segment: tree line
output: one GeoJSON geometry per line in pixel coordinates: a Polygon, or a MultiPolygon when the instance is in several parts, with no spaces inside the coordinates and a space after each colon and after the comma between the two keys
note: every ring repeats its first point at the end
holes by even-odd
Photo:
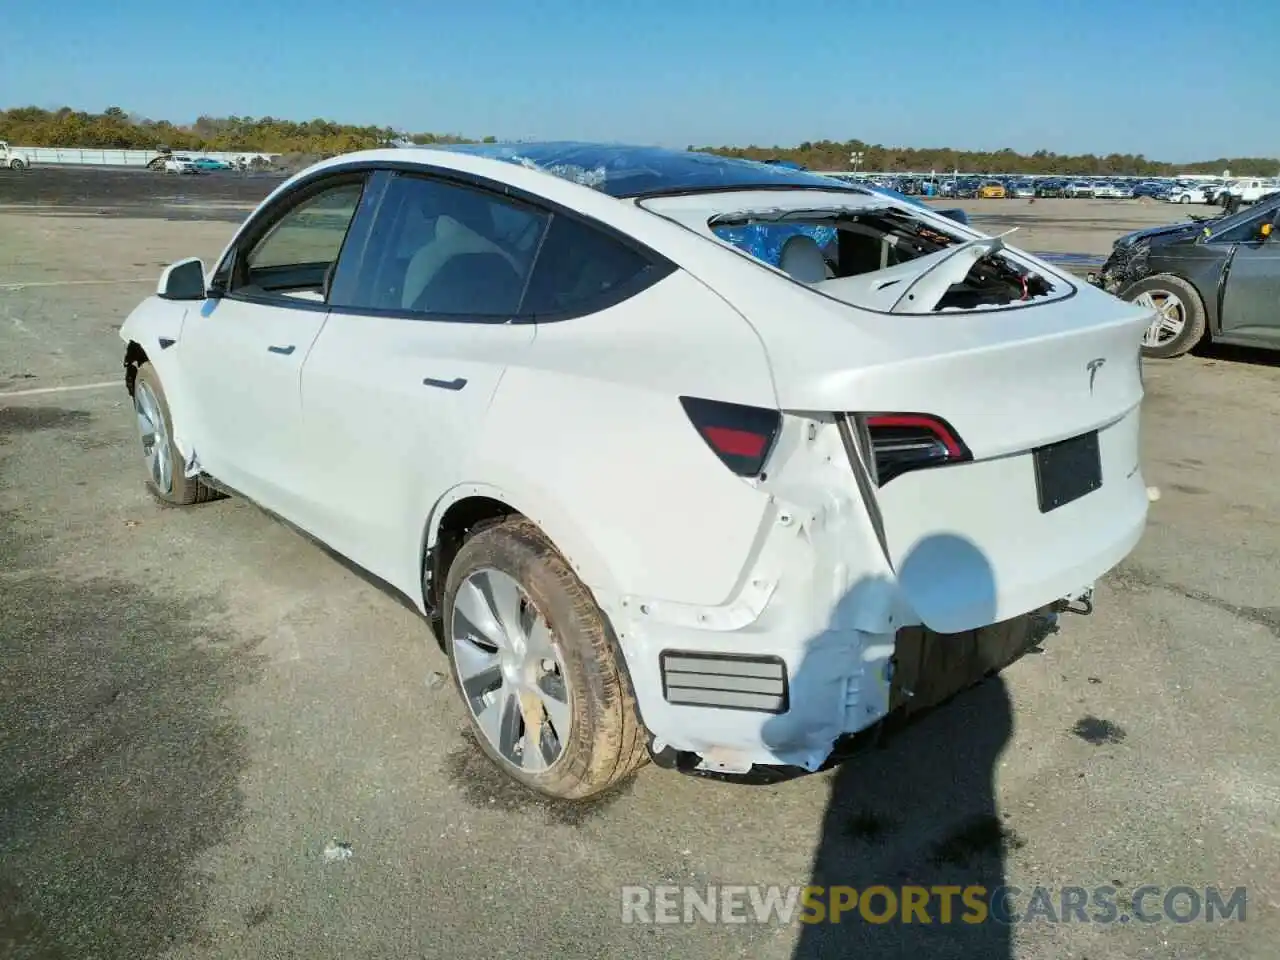
{"type": "MultiPolygon", "coordinates": [[[[112,106],[99,114],[64,108],[52,111],[29,106],[0,111],[0,139],[19,145],[143,149],[168,148],[177,151],[217,151],[331,155],[403,142],[432,143],[494,142],[496,137],[470,138],[453,134],[407,133],[388,127],[350,125],[319,119],[299,122],[269,117],[201,117],[189,126],[154,120],[112,106]]],[[[826,140],[801,143],[797,146],[688,147],[717,154],[760,160],[788,160],[814,170],[850,170],[854,153],[860,154],[859,170],[882,171],[1001,173],[1156,176],[1183,173],[1221,173],[1225,168],[1240,176],[1273,176],[1280,172],[1280,160],[1273,158],[1217,158],[1185,164],[1167,163],[1132,154],[1060,154],[1044,150],[1025,155],[1008,148],[996,151],[970,151],[947,148],[892,147],[855,140],[841,142],[826,140]]]]}

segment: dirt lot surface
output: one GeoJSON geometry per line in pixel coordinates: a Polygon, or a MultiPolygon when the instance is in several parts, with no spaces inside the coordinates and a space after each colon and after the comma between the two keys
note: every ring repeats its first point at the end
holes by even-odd
{"type": "Polygon", "coordinates": [[[1117,236],[1130,230],[1176,222],[1192,214],[1199,216],[1215,216],[1221,213],[1220,208],[1201,205],[1176,205],[1148,199],[1118,201],[1108,200],[1050,198],[1031,201],[1023,199],[986,200],[978,199],[929,201],[935,207],[965,209],[974,225],[991,235],[1017,230],[1006,238],[1010,245],[1034,252],[1069,253],[1095,258],[1105,258],[1117,236]]]}
{"type": "MultiPolygon", "coordinates": [[[[1273,959],[1280,935],[1280,733],[1276,656],[1280,633],[1280,499],[1274,476],[1280,421],[1280,368],[1255,355],[1215,355],[1147,365],[1144,472],[1162,492],[1138,551],[1099,586],[1092,617],[1069,616],[1040,649],[886,744],[829,773],[770,787],[727,786],[648,768],[616,794],[584,807],[550,807],[507,785],[470,745],[443,657],[420,618],[317,547],[241,500],[165,510],[145,492],[116,329],[165,263],[186,255],[215,256],[232,228],[226,221],[168,217],[179,179],[120,174],[165,190],[163,201],[83,183],[76,194],[44,194],[45,211],[0,211],[0,958],[388,957],[816,957],[1273,959]],[[839,925],[621,923],[621,887],[638,884],[1016,885],[1016,911],[1043,885],[1060,913],[1060,888],[1114,886],[1121,922],[940,923],[874,924],[850,915],[839,925]],[[1145,915],[1161,917],[1169,888],[1248,887],[1245,922],[1136,920],[1134,890],[1150,883],[1145,915]]],[[[1118,231],[1160,218],[1135,204],[975,202],[982,217],[1018,219],[1037,249],[1104,250],[1118,231]]],[[[243,202],[250,188],[239,182],[202,201],[243,202]]],[[[1,177],[0,204],[29,201],[1,177]]]]}

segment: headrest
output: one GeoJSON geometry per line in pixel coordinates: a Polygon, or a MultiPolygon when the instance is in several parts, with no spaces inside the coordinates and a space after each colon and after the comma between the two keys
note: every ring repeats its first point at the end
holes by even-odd
{"type": "Polygon", "coordinates": [[[797,235],[787,240],[780,253],[779,267],[797,281],[810,284],[820,282],[827,279],[827,266],[820,248],[813,238],[803,235],[797,235]]]}

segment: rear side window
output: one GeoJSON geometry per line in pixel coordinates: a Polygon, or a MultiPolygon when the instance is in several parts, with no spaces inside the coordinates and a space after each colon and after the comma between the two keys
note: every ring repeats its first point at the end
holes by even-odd
{"type": "Polygon", "coordinates": [[[533,316],[600,309],[638,290],[657,269],[644,255],[601,231],[571,218],[555,215],[540,249],[520,313],[533,316]]]}

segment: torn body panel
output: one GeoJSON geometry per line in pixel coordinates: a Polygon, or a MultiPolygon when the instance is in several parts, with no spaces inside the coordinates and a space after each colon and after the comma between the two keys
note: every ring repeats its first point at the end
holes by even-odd
{"type": "MultiPolygon", "coordinates": [[[[950,565],[925,592],[904,577],[898,559],[886,550],[873,510],[868,510],[834,415],[788,413],[760,492],[769,497],[769,508],[738,587],[727,602],[713,608],[671,603],[656,597],[620,595],[603,602],[614,624],[655,750],[695,756],[700,771],[744,776],[755,766],[781,766],[813,771],[825,764],[838,740],[876,724],[894,709],[893,684],[901,640],[908,627],[930,632],[916,607],[917,599],[944,604],[948,633],[986,631],[1001,618],[1014,619],[1092,587],[1086,571],[1074,569],[1019,593],[1022,609],[1012,599],[997,604],[993,570],[976,547],[961,556],[953,547],[960,537],[936,536],[915,545],[915,551],[951,546],[950,565]],[[777,658],[782,674],[747,666],[763,656],[777,658]],[[677,651],[684,662],[670,666],[669,652],[677,651]],[[704,702],[691,705],[690,689],[704,702]],[[787,706],[778,712],[774,696],[787,706]]],[[[973,660],[985,664],[975,680],[1005,654],[986,646],[973,660]]]]}
{"type": "Polygon", "coordinates": [[[144,361],[155,367],[163,383],[173,425],[172,441],[186,461],[192,456],[193,446],[186,427],[191,422],[184,378],[175,375],[178,350],[172,349],[180,342],[188,311],[188,304],[164,299],[158,296],[148,297],[131,312],[119,329],[119,335],[126,345],[124,360],[126,387],[131,397],[137,367],[144,361]]]}
{"type": "MultiPolygon", "coordinates": [[[[894,630],[911,615],[900,607],[891,570],[861,499],[832,415],[788,416],[771,459],[770,477],[758,486],[770,504],[739,585],[727,602],[715,607],[695,607],[643,596],[620,596],[609,612],[625,654],[646,725],[659,744],[707,758],[722,772],[744,772],[753,764],[780,764],[818,770],[838,737],[871,724],[887,712],[894,630]],[[660,663],[665,649],[728,659],[768,654],[782,661],[789,708],[781,714],[732,706],[676,705],[660,663]]],[[[726,670],[701,675],[711,689],[741,686],[726,670]]]]}

